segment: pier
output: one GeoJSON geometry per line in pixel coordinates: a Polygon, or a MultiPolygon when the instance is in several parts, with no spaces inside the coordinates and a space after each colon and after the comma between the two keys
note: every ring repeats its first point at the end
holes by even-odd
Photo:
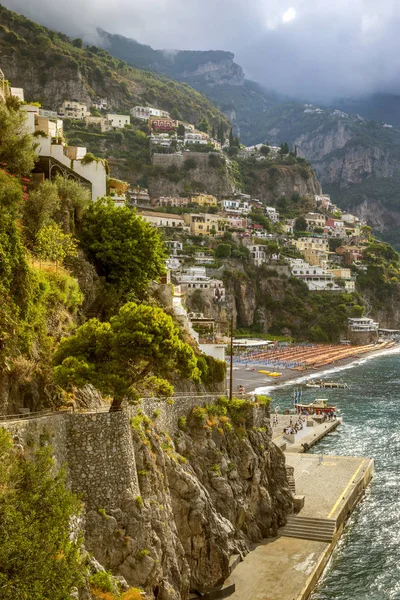
{"type": "Polygon", "coordinates": [[[277,537],[266,540],[255,547],[236,568],[232,574],[235,590],[231,600],[306,600],[316,585],[342,533],[345,522],[358,502],[372,477],[374,468],[374,461],[368,458],[358,457],[325,456],[296,453],[286,453],[287,464],[294,468],[294,476],[297,494],[305,495],[305,504],[298,515],[289,516],[287,525],[279,530],[277,537]]]}
{"type": "MultiPolygon", "coordinates": [[[[235,592],[230,596],[232,600],[307,600],[315,587],[342,533],[346,521],[361,498],[373,475],[375,462],[371,458],[305,454],[306,450],[340,425],[341,419],[321,422],[315,421],[292,436],[285,435],[282,430],[290,424],[290,415],[278,415],[278,425],[273,428],[273,442],[284,451],[290,484],[299,512],[288,517],[287,524],[278,531],[278,536],[267,540],[255,546],[233,572],[230,578],[235,587],[235,592]]],[[[297,416],[292,415],[294,423],[297,416]]]]}

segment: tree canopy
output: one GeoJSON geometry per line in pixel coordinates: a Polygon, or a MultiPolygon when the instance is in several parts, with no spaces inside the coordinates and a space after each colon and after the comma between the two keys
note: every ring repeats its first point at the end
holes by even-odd
{"type": "Polygon", "coordinates": [[[54,358],[56,380],[64,389],[91,383],[105,394],[113,396],[117,404],[124,398],[135,398],[140,394],[172,395],[173,389],[166,378],[175,374],[197,381],[200,375],[195,355],[191,347],[180,339],[178,329],[169,315],[159,308],[130,302],[124,305],[109,322],[101,322],[93,318],[77,329],[74,335],[61,341],[54,358]]]}
{"type": "Polygon", "coordinates": [[[36,451],[31,459],[15,451],[9,433],[0,427],[0,595],[3,600],[20,600],[29,598],[31,600],[66,600],[73,587],[81,583],[83,569],[79,552],[81,540],[70,540],[70,518],[80,512],[80,504],[77,498],[67,489],[63,472],[54,475],[50,449],[46,447],[36,451]]]}
{"type": "Polygon", "coordinates": [[[126,292],[131,292],[140,298],[150,282],[159,278],[165,272],[165,261],[167,257],[165,245],[155,228],[136,215],[134,211],[126,207],[115,207],[112,201],[102,199],[90,204],[84,215],[80,237],[81,245],[101,276],[105,277],[107,281],[114,284],[126,292]]]}
{"type": "Polygon", "coordinates": [[[33,169],[36,158],[33,143],[33,137],[26,131],[26,116],[24,112],[7,107],[4,103],[0,103],[0,163],[4,163],[10,172],[17,175],[28,175],[33,169]]]}

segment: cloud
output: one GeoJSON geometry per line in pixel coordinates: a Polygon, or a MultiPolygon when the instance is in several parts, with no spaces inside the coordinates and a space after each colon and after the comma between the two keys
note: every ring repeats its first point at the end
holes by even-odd
{"type": "Polygon", "coordinates": [[[248,77],[282,93],[318,101],[337,97],[362,95],[378,91],[400,93],[400,65],[397,58],[400,50],[400,3],[396,0],[292,0],[286,5],[280,0],[186,0],[147,0],[141,3],[128,0],[71,0],[67,3],[59,0],[2,0],[6,6],[52,28],[96,43],[96,27],[133,38],[157,48],[184,49],[222,49],[234,52],[238,63],[242,65],[248,77]]]}

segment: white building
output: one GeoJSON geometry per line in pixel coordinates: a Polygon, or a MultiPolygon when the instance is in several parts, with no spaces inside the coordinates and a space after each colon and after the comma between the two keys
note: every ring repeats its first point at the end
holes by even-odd
{"type": "Polygon", "coordinates": [[[107,194],[107,174],[105,161],[101,159],[96,159],[86,162],[81,160],[87,155],[86,147],[66,146],[62,138],[62,121],[58,119],[52,119],[39,115],[39,107],[32,105],[24,105],[19,109],[26,114],[26,129],[31,133],[41,133],[37,137],[36,153],[43,159],[47,161],[46,171],[51,180],[57,174],[76,180],[90,189],[93,201],[107,194]]]}
{"type": "Polygon", "coordinates": [[[342,288],[334,282],[334,276],[325,269],[324,268],[310,265],[301,259],[289,259],[289,264],[290,262],[292,276],[303,281],[306,284],[310,291],[323,292],[325,291],[330,292],[341,292],[342,288]]]}
{"type": "Polygon", "coordinates": [[[266,247],[263,245],[250,245],[249,248],[250,254],[252,259],[256,266],[260,266],[266,262],[267,260],[267,255],[265,251],[266,247]]]}
{"type": "Polygon", "coordinates": [[[111,127],[116,128],[124,128],[125,126],[130,124],[130,117],[129,115],[125,115],[110,113],[109,112],[106,116],[108,121],[111,123],[111,127]]]}
{"type": "Polygon", "coordinates": [[[183,250],[183,244],[181,241],[171,240],[166,240],[165,244],[171,252],[172,250],[172,256],[176,255],[177,252],[182,252],[183,250]]]}
{"type": "Polygon", "coordinates": [[[12,96],[16,97],[22,102],[24,102],[24,89],[22,88],[11,87],[10,90],[12,96]]]}
{"type": "Polygon", "coordinates": [[[207,145],[208,141],[204,136],[203,134],[199,133],[191,132],[187,132],[189,133],[185,133],[185,137],[184,142],[185,145],[192,144],[202,144],[207,145]]]}
{"type": "Polygon", "coordinates": [[[268,217],[270,221],[275,223],[279,221],[279,213],[276,209],[276,208],[268,206],[265,206],[264,209],[266,216],[268,217]]]}
{"type": "Polygon", "coordinates": [[[91,114],[86,104],[73,100],[65,100],[59,110],[59,115],[63,117],[74,119],[83,119],[91,114]]]}
{"type": "Polygon", "coordinates": [[[182,271],[181,273],[176,275],[176,279],[183,291],[187,291],[189,294],[195,290],[200,289],[206,291],[208,289],[215,301],[223,301],[225,298],[225,290],[223,280],[214,279],[207,276],[205,267],[192,267],[182,271]]]}
{"type": "Polygon", "coordinates": [[[182,216],[173,214],[153,212],[149,211],[143,211],[138,213],[144,220],[156,227],[164,228],[175,228],[179,229],[183,231],[189,231],[189,227],[187,226],[182,216]]]}
{"type": "Polygon", "coordinates": [[[361,318],[348,318],[348,329],[353,332],[378,332],[379,324],[375,322],[370,318],[363,317],[361,318]]]}
{"type": "Polygon", "coordinates": [[[106,98],[102,98],[98,97],[96,99],[92,101],[92,106],[97,109],[100,110],[106,110],[108,106],[108,102],[106,98]]]}
{"type": "Polygon", "coordinates": [[[137,107],[132,108],[130,112],[132,116],[137,119],[146,120],[152,117],[161,118],[170,118],[169,112],[158,109],[151,107],[135,106],[137,107]]]}
{"type": "Polygon", "coordinates": [[[55,111],[39,108],[39,116],[41,116],[51,118],[58,118],[58,113],[55,111]]]}

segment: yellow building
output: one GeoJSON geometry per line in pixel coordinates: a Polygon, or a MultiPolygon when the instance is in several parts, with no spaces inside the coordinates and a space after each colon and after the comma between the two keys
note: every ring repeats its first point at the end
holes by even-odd
{"type": "Polygon", "coordinates": [[[312,266],[316,266],[325,267],[328,260],[328,252],[324,250],[317,249],[308,247],[303,252],[305,260],[308,264],[312,266]]]}
{"type": "Polygon", "coordinates": [[[205,236],[217,234],[225,230],[226,221],[218,215],[210,214],[184,214],[183,217],[186,223],[190,228],[190,232],[192,235],[205,236]]]}
{"type": "Polygon", "coordinates": [[[299,251],[299,252],[304,253],[308,249],[312,249],[327,252],[329,251],[329,243],[328,239],[324,238],[310,237],[306,237],[297,239],[293,242],[296,247],[299,251]]]}
{"type": "Polygon", "coordinates": [[[199,194],[199,195],[192,197],[191,200],[192,203],[195,203],[200,206],[217,206],[217,199],[215,196],[211,195],[203,194],[199,194]]]}

